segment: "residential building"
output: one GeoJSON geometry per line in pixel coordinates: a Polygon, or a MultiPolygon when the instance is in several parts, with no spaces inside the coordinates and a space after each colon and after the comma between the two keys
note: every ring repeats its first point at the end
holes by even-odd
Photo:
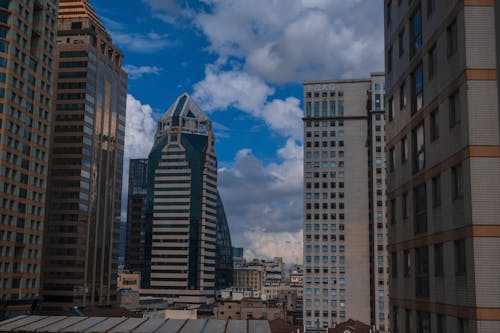
{"type": "Polygon", "coordinates": [[[146,249],[152,249],[146,255],[147,264],[150,268],[150,275],[147,279],[148,286],[141,291],[141,297],[162,297],[176,303],[195,304],[214,303],[215,289],[223,289],[232,283],[232,246],[223,206],[217,188],[217,163],[214,144],[215,140],[211,121],[188,94],[182,94],[159,121],[154,145],[149,156],[148,167],[148,188],[146,208],[147,229],[146,249]]]}
{"type": "Polygon", "coordinates": [[[241,267],[233,269],[233,287],[238,288],[248,289],[256,291],[261,291],[264,284],[264,276],[265,274],[263,266],[250,266],[246,267],[241,267]]]}
{"type": "Polygon", "coordinates": [[[383,247],[386,241],[384,182],[384,109],[385,105],[384,78],[383,73],[373,73],[370,78],[338,81],[312,81],[304,84],[304,249],[304,322],[306,329],[324,330],[350,318],[378,325],[382,332],[386,331],[387,306],[386,291],[388,283],[387,274],[387,256],[383,247]]]}
{"type": "Polygon", "coordinates": [[[122,54],[113,44],[110,36],[87,0],[59,1],[57,41],[57,64],[56,93],[51,143],[47,207],[43,247],[42,288],[43,311],[59,314],[74,306],[105,306],[117,304],[117,275],[119,248],[119,240],[126,101],[127,75],[122,69],[122,54]]]}
{"type": "Polygon", "coordinates": [[[47,182],[49,149],[53,102],[56,49],[56,29],[57,1],[47,0],[24,1],[18,0],[0,1],[0,273],[0,318],[17,313],[26,313],[36,308],[36,303],[39,298],[40,276],[47,182]]]}
{"type": "Polygon", "coordinates": [[[143,282],[147,277],[147,267],[145,259],[145,255],[147,251],[145,247],[146,241],[146,207],[147,185],[147,171],[148,159],[130,159],[129,174],[127,216],[126,241],[125,260],[124,269],[130,272],[137,272],[141,273],[143,282]]]}
{"type": "Polygon", "coordinates": [[[387,185],[390,225],[391,288],[391,332],[464,332],[483,333],[500,331],[500,289],[497,284],[500,273],[500,204],[500,138],[499,89],[498,80],[500,12],[498,1],[385,1],[386,14],[385,31],[387,62],[386,86],[389,105],[387,128],[387,146],[390,168],[387,185]],[[391,55],[390,49],[400,49],[399,56],[391,55]]]}

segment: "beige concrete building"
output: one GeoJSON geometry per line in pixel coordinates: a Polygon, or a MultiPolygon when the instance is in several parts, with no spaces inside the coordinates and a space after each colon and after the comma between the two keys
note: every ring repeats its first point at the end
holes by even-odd
{"type": "Polygon", "coordinates": [[[262,266],[251,266],[247,267],[241,267],[233,269],[233,286],[236,288],[251,289],[249,290],[261,291],[264,284],[264,276],[265,272],[262,266]]]}
{"type": "Polygon", "coordinates": [[[140,291],[141,281],[141,277],[140,273],[129,273],[123,272],[118,274],[118,279],[117,288],[120,289],[130,289],[131,291],[138,292],[140,291]]]}
{"type": "Polygon", "coordinates": [[[500,139],[499,88],[498,81],[500,10],[498,1],[458,0],[436,1],[385,1],[385,44],[387,71],[386,77],[388,102],[387,147],[390,170],[388,177],[388,195],[390,224],[391,286],[391,332],[491,333],[500,331],[500,199],[500,139]]]}
{"type": "Polygon", "coordinates": [[[31,310],[33,302],[39,299],[42,249],[48,169],[50,134],[52,114],[54,87],[57,29],[56,25],[57,9],[57,1],[45,0],[28,1],[12,0],[0,2],[0,273],[0,318],[6,310],[10,316],[8,304],[13,306],[13,313],[24,313],[31,310]]]}
{"type": "Polygon", "coordinates": [[[384,74],[374,73],[371,78],[355,80],[308,82],[304,83],[304,216],[304,323],[306,328],[318,328],[325,329],[350,318],[378,325],[385,329],[387,314],[387,257],[384,246],[386,242],[384,168],[384,74]]]}

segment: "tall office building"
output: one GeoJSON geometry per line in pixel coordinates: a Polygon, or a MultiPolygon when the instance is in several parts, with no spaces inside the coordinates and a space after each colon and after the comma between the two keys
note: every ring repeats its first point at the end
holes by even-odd
{"type": "Polygon", "coordinates": [[[390,224],[391,288],[391,332],[489,333],[500,331],[500,290],[499,285],[500,263],[500,136],[499,90],[497,66],[500,58],[500,10],[498,1],[391,1],[385,0],[385,7],[388,119],[387,127],[388,175],[388,193],[390,224]]]}
{"type": "Polygon", "coordinates": [[[127,210],[127,216],[125,258],[125,262],[124,269],[130,272],[137,272],[141,273],[141,281],[146,281],[147,277],[146,272],[145,252],[146,226],[146,215],[147,178],[148,176],[147,171],[148,159],[130,159],[127,210]]]}
{"type": "Polygon", "coordinates": [[[43,0],[28,1],[13,0],[0,2],[0,273],[0,312],[6,310],[10,312],[8,305],[13,305],[20,311],[30,310],[33,302],[39,297],[42,238],[45,209],[51,120],[56,46],[56,23],[57,1],[43,0]]]}
{"type": "Polygon", "coordinates": [[[143,296],[167,297],[172,301],[183,303],[213,303],[216,288],[223,288],[230,284],[232,276],[232,247],[228,228],[221,200],[217,188],[217,163],[214,146],[215,139],[212,130],[212,122],[194,102],[189,95],[183,93],[159,121],[154,145],[149,156],[148,173],[147,217],[148,223],[146,248],[151,250],[147,257],[150,268],[149,286],[141,292],[143,296]]]}
{"type": "Polygon", "coordinates": [[[304,209],[305,213],[304,230],[304,323],[307,329],[325,329],[350,318],[375,325],[383,332],[387,330],[387,290],[388,286],[387,271],[385,205],[384,103],[385,99],[383,74],[375,73],[369,79],[334,81],[306,82],[304,86],[304,209]]]}
{"type": "Polygon", "coordinates": [[[109,305],[117,302],[116,284],[119,247],[119,231],[123,161],[127,76],[122,69],[122,54],[112,43],[111,38],[87,0],[69,1],[60,1],[58,21],[58,69],[56,83],[55,115],[51,145],[47,214],[44,237],[42,286],[43,308],[47,311],[61,311],[73,306],[109,305]]]}

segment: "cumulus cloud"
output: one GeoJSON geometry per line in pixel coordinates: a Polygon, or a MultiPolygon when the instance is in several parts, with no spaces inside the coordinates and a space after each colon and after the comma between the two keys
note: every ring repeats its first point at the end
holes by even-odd
{"type": "Polygon", "coordinates": [[[248,243],[253,245],[245,250],[244,256],[249,259],[258,258],[264,258],[283,257],[283,260],[288,264],[302,263],[302,243],[303,235],[302,230],[295,232],[273,232],[251,231],[245,232],[244,236],[248,243]]]}
{"type": "MultiPolygon", "coordinates": [[[[253,155],[251,149],[242,149],[236,154],[234,166],[218,170],[219,187],[230,225],[234,246],[243,246],[253,253],[264,255],[262,251],[266,251],[266,257],[281,256],[281,252],[271,251],[272,247],[261,249],[261,243],[254,243],[253,239],[256,234],[265,234],[274,235],[279,239],[279,235],[284,236],[299,232],[302,226],[302,172],[303,168],[302,155],[302,147],[295,140],[290,138],[284,147],[278,150],[277,155],[278,162],[266,164],[253,155]]],[[[301,251],[301,245],[302,237],[296,245],[297,251],[301,251]]]]}
{"type": "Polygon", "coordinates": [[[284,100],[277,99],[269,100],[269,97],[273,95],[275,90],[258,77],[249,74],[238,70],[224,71],[220,71],[214,66],[208,65],[206,71],[205,79],[197,83],[194,87],[194,92],[193,96],[204,110],[210,111],[223,110],[234,107],[264,121],[271,129],[284,136],[290,136],[299,140],[302,134],[301,127],[301,121],[302,111],[300,107],[300,102],[297,98],[291,97],[284,100]]]}
{"type": "Polygon", "coordinates": [[[149,74],[158,75],[163,69],[163,68],[155,66],[144,66],[128,65],[124,65],[124,70],[128,73],[129,77],[129,79],[134,80],[142,78],[145,75],[149,74]]]}
{"type": "Polygon", "coordinates": [[[272,82],[284,82],[343,77],[348,75],[365,76],[372,71],[383,69],[383,7],[380,2],[369,0],[298,0],[276,1],[261,0],[247,1],[232,0],[222,1],[205,0],[209,6],[209,10],[198,13],[196,20],[198,26],[210,41],[210,50],[224,59],[236,56],[244,61],[246,70],[272,82]],[[371,20],[365,20],[368,15],[371,20]]]}

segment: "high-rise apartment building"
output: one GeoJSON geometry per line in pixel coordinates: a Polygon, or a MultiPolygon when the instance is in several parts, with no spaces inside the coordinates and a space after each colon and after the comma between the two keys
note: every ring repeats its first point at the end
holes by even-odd
{"type": "Polygon", "coordinates": [[[122,54],[112,43],[111,38],[87,0],[59,1],[56,94],[51,148],[47,212],[44,238],[42,286],[43,308],[47,311],[62,311],[71,306],[109,305],[117,302],[116,286],[119,245],[119,231],[123,162],[127,77],[122,68],[122,54]]]}
{"type": "Polygon", "coordinates": [[[145,246],[146,234],[146,207],[147,185],[147,179],[148,175],[147,171],[148,159],[130,159],[128,193],[126,238],[125,259],[124,269],[130,272],[137,272],[141,273],[141,282],[147,279],[145,254],[146,250],[145,246]]]}
{"type": "Polygon", "coordinates": [[[39,296],[42,240],[45,210],[51,119],[53,99],[56,46],[56,27],[57,1],[45,0],[25,1],[24,0],[0,1],[0,273],[0,318],[5,310],[10,312],[9,305],[14,305],[17,311],[22,312],[30,309],[39,296]]]}
{"type": "Polygon", "coordinates": [[[500,264],[500,139],[499,87],[498,81],[500,10],[498,1],[457,0],[437,1],[385,1],[385,45],[387,69],[387,111],[388,193],[390,229],[391,285],[391,332],[487,333],[500,331],[500,290],[499,286],[500,264]]]}
{"type": "Polygon", "coordinates": [[[215,140],[211,121],[188,94],[182,94],[159,121],[154,145],[149,156],[148,172],[147,217],[148,226],[146,248],[151,249],[146,258],[149,262],[148,288],[142,290],[142,296],[168,297],[171,301],[183,303],[213,303],[216,288],[221,289],[231,284],[232,275],[232,246],[224,210],[217,188],[217,163],[214,144],[215,140]]]}
{"type": "Polygon", "coordinates": [[[385,207],[384,101],[385,97],[383,74],[375,73],[369,79],[334,81],[306,82],[304,86],[304,186],[304,323],[307,329],[325,329],[350,318],[375,325],[383,332],[387,330],[387,290],[388,286],[387,271],[385,207]]]}

